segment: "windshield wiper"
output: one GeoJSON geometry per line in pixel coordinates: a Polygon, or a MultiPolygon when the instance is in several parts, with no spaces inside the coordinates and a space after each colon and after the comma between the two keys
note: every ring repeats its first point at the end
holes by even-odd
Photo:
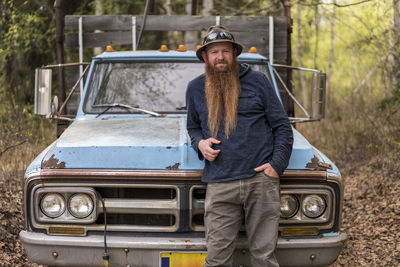
{"type": "Polygon", "coordinates": [[[114,103],[110,104],[102,104],[92,105],[92,107],[105,107],[106,109],[104,110],[96,116],[96,118],[100,116],[106,112],[110,109],[116,107],[121,107],[130,110],[138,111],[149,114],[156,117],[161,117],[161,114],[143,109],[139,108],[138,106],[136,107],[125,104],[119,103],[114,103]]]}
{"type": "Polygon", "coordinates": [[[185,106],[178,106],[177,105],[176,110],[181,110],[179,111],[183,110],[187,110],[187,107],[185,106]]]}

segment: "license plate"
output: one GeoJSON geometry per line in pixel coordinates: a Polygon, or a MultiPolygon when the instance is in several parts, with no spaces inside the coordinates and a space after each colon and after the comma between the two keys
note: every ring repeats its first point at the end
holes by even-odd
{"type": "Polygon", "coordinates": [[[161,260],[160,263],[160,267],[201,267],[203,266],[205,262],[205,258],[207,254],[206,252],[162,252],[160,256],[161,260]]]}

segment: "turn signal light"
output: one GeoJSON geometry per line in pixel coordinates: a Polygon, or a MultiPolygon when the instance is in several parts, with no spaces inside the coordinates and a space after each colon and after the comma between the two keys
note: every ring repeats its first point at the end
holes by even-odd
{"type": "Polygon", "coordinates": [[[281,235],[282,236],[314,236],[318,235],[318,230],[317,228],[309,227],[311,228],[301,227],[296,227],[290,228],[282,227],[281,229],[280,227],[281,235]]]}
{"type": "Polygon", "coordinates": [[[254,47],[251,47],[248,51],[248,53],[257,53],[257,48],[253,46],[254,47]]]}
{"type": "Polygon", "coordinates": [[[85,230],[84,228],[74,227],[51,227],[48,229],[48,233],[52,235],[69,235],[80,236],[84,236],[85,234],[85,230]]]}
{"type": "Polygon", "coordinates": [[[195,49],[195,51],[196,51],[202,47],[201,45],[197,45],[195,49]]]}
{"type": "Polygon", "coordinates": [[[182,45],[179,45],[177,51],[183,52],[187,51],[184,45],[180,44],[182,45]]]}
{"type": "Polygon", "coordinates": [[[168,45],[161,45],[160,49],[159,50],[159,51],[164,52],[168,52],[169,50],[167,46],[168,45]]]}

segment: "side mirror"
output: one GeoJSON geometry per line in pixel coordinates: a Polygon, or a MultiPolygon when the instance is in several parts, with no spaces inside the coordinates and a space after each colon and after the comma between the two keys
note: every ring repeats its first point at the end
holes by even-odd
{"type": "Polygon", "coordinates": [[[34,113],[38,115],[49,115],[51,112],[51,99],[52,77],[52,69],[43,69],[37,68],[35,71],[35,94],[34,113]]]}
{"type": "Polygon", "coordinates": [[[311,119],[315,120],[319,120],[325,117],[325,107],[326,85],[326,74],[324,73],[318,72],[314,72],[312,78],[312,92],[311,115],[311,119]]]}

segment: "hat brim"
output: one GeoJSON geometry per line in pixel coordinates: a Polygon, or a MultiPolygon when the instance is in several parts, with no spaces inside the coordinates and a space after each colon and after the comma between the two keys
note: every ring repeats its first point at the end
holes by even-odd
{"type": "Polygon", "coordinates": [[[200,60],[204,62],[204,60],[202,56],[202,52],[205,51],[206,47],[211,44],[216,43],[220,43],[225,42],[232,43],[232,44],[236,50],[236,57],[240,55],[243,49],[242,45],[233,41],[224,39],[216,39],[218,40],[214,40],[206,44],[201,47],[196,51],[196,55],[200,60]]]}

